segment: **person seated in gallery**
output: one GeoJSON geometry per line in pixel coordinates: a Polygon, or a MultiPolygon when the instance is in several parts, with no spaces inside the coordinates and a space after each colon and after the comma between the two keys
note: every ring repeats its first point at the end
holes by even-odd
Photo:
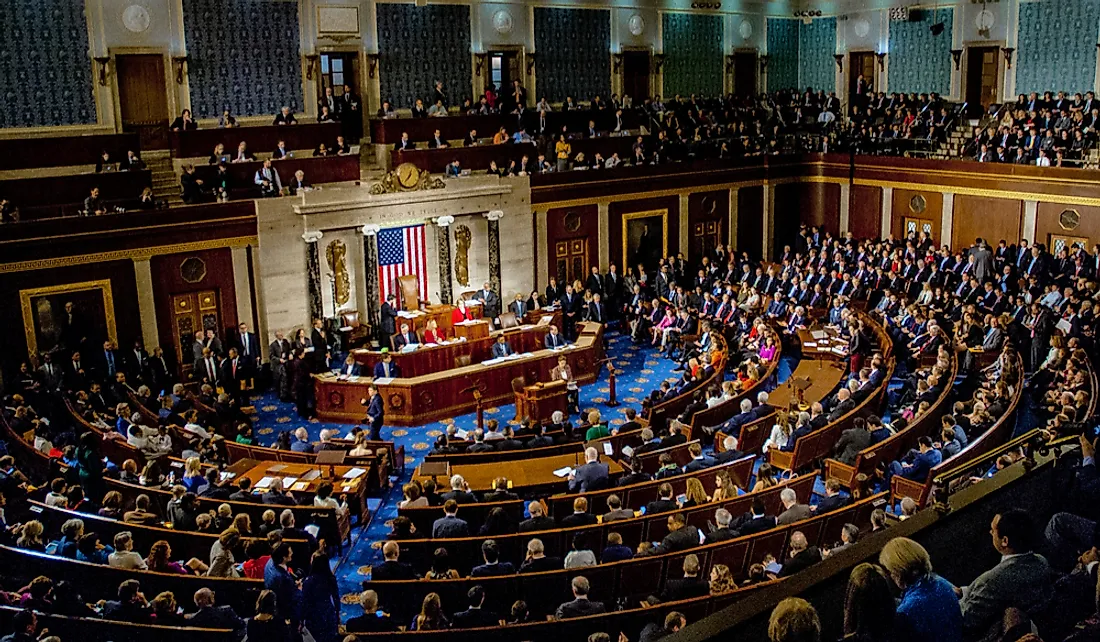
{"type": "Polygon", "coordinates": [[[415,331],[412,331],[407,323],[400,324],[400,332],[393,337],[394,350],[401,350],[409,345],[418,345],[420,341],[419,337],[415,331]]]}
{"type": "Polygon", "coordinates": [[[436,129],[433,134],[433,138],[428,141],[428,147],[431,149],[444,149],[450,146],[446,139],[443,138],[440,129],[436,129]]]}
{"type": "Polygon", "coordinates": [[[132,150],[128,150],[126,158],[120,164],[120,169],[124,171],[137,171],[146,169],[146,165],[137,153],[132,150]]]}
{"type": "Polygon", "coordinates": [[[271,160],[279,160],[291,158],[294,156],[292,151],[288,149],[284,140],[279,140],[276,147],[271,155],[271,160]]]}
{"type": "Polygon", "coordinates": [[[446,166],[445,173],[447,177],[459,177],[462,173],[461,162],[457,158],[452,160],[452,162],[446,166]]]}
{"type": "Polygon", "coordinates": [[[281,108],[280,113],[276,115],[273,121],[273,125],[294,125],[298,123],[290,108],[285,106],[281,108]]]}
{"type": "Polygon", "coordinates": [[[279,195],[282,190],[281,180],[277,171],[272,166],[271,159],[267,159],[263,162],[263,166],[255,173],[254,182],[259,188],[261,197],[274,197],[279,195]]]}
{"type": "Polygon", "coordinates": [[[345,140],[344,136],[337,136],[336,142],[331,150],[335,155],[340,156],[346,155],[351,153],[351,147],[345,140]]]}
{"type": "Polygon", "coordinates": [[[303,170],[299,169],[295,173],[294,177],[291,181],[289,186],[291,193],[296,195],[302,191],[308,191],[313,190],[309,181],[305,178],[305,174],[303,170]]]}
{"type": "Polygon", "coordinates": [[[198,129],[197,122],[193,119],[191,111],[188,109],[184,109],[179,117],[178,117],[171,123],[170,128],[171,131],[192,131],[198,129]]]}
{"type": "Polygon", "coordinates": [[[394,151],[412,150],[416,148],[415,143],[411,141],[408,132],[402,132],[400,140],[394,144],[394,151]]]}
{"type": "Polygon", "coordinates": [[[380,362],[375,364],[373,371],[373,376],[375,379],[384,378],[397,378],[401,377],[401,371],[399,365],[393,362],[393,357],[388,348],[382,348],[382,358],[380,362]]]}
{"type": "Polygon", "coordinates": [[[115,171],[116,167],[116,164],[111,157],[108,151],[103,150],[100,155],[95,167],[95,173],[102,173],[115,171]]]}
{"type": "Polygon", "coordinates": [[[389,119],[396,118],[397,114],[389,101],[383,101],[381,106],[377,112],[377,118],[389,119]]]}
{"type": "Polygon", "coordinates": [[[328,106],[324,104],[318,114],[317,119],[318,123],[332,122],[336,122],[335,114],[331,112],[328,106]]]}
{"type": "Polygon", "coordinates": [[[257,159],[248,149],[246,141],[241,141],[238,146],[238,148],[232,162],[236,163],[254,161],[257,159]]]}
{"type": "Polygon", "coordinates": [[[505,336],[501,334],[498,338],[492,349],[492,358],[497,359],[509,356],[515,354],[515,352],[507,341],[505,336]]]}

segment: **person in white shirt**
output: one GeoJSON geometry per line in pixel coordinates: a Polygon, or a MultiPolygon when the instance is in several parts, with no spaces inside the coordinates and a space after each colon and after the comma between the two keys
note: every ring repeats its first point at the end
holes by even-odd
{"type": "Polygon", "coordinates": [[[608,158],[605,163],[605,168],[614,168],[620,165],[622,161],[619,156],[618,152],[614,152],[611,157],[608,158]]]}
{"type": "Polygon", "coordinates": [[[67,485],[64,478],[59,477],[51,481],[50,489],[45,498],[45,504],[49,507],[55,507],[66,508],[69,503],[65,494],[67,489],[67,485]]]}
{"type": "Polygon", "coordinates": [[[108,558],[109,567],[131,570],[147,570],[147,565],[143,557],[132,550],[133,547],[132,536],[129,531],[121,531],[114,536],[114,544],[115,552],[111,553],[108,558]]]}
{"type": "Polygon", "coordinates": [[[1051,167],[1051,162],[1045,150],[1040,150],[1039,155],[1035,162],[1036,166],[1043,167],[1051,167]]]}
{"type": "Polygon", "coordinates": [[[770,448],[780,450],[786,446],[791,433],[791,428],[788,422],[783,421],[775,424],[769,437],[763,445],[763,452],[767,453],[770,448]]]}
{"type": "Polygon", "coordinates": [[[314,498],[314,506],[319,507],[325,507],[334,509],[339,516],[346,517],[348,513],[348,507],[346,501],[342,502],[336,500],[332,495],[334,488],[332,482],[324,482],[318,488],[314,498]]]}
{"type": "Polygon", "coordinates": [[[198,436],[202,439],[209,439],[211,436],[209,432],[201,425],[197,423],[197,412],[193,411],[187,416],[187,423],[185,423],[184,430],[198,436]]]}

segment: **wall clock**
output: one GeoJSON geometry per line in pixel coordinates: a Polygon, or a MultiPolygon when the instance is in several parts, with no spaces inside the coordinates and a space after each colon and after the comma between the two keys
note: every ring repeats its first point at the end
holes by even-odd
{"type": "Polygon", "coordinates": [[[498,10],[492,17],[493,28],[497,33],[502,35],[510,33],[514,27],[514,20],[511,14],[505,10],[498,10]]]}
{"type": "Polygon", "coordinates": [[[146,31],[150,27],[151,19],[149,12],[143,5],[134,4],[126,7],[122,13],[122,21],[125,28],[134,33],[140,33],[146,31]]]}
{"type": "Polygon", "coordinates": [[[975,25],[979,31],[988,31],[996,23],[996,17],[994,13],[988,9],[983,9],[975,16],[975,25]]]}
{"type": "Polygon", "coordinates": [[[416,187],[420,179],[421,172],[417,166],[411,163],[403,163],[396,168],[396,175],[399,185],[405,189],[412,189],[416,187]]]}

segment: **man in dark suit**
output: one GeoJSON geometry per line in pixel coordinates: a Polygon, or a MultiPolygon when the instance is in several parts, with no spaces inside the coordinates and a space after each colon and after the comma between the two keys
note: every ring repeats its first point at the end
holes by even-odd
{"type": "Polygon", "coordinates": [[[565,339],[558,330],[557,326],[551,325],[548,333],[544,338],[544,344],[545,348],[550,349],[560,348],[566,345],[565,339]]]}
{"type": "Polygon", "coordinates": [[[453,500],[457,504],[474,504],[478,501],[476,496],[469,490],[469,486],[465,480],[461,475],[456,474],[451,477],[450,482],[451,490],[442,494],[440,498],[444,502],[453,500]]]}
{"type": "Polygon", "coordinates": [[[821,501],[814,507],[815,514],[820,515],[840,508],[850,503],[850,498],[840,494],[841,484],[837,479],[829,478],[825,484],[825,495],[821,501]]]}
{"type": "Polygon", "coordinates": [[[755,420],[753,410],[752,401],[746,398],[741,400],[740,405],[741,412],[729,419],[723,424],[716,426],[704,426],[703,431],[711,436],[720,430],[726,434],[738,435],[742,426],[755,420]]]}
{"type": "Polygon", "coordinates": [[[841,388],[837,394],[837,401],[828,417],[828,421],[832,422],[837,420],[855,408],[855,403],[851,398],[851,392],[846,388],[841,388]]]}
{"type": "Polygon", "coordinates": [[[399,351],[408,345],[418,345],[420,341],[419,335],[409,327],[408,323],[402,323],[400,327],[400,332],[393,336],[393,348],[399,351]]]}
{"type": "Polygon", "coordinates": [[[713,456],[714,464],[718,465],[724,464],[741,459],[745,455],[738,448],[738,441],[736,437],[729,435],[724,438],[722,444],[723,450],[713,456]]]}
{"type": "Polygon", "coordinates": [[[821,561],[822,557],[820,550],[815,546],[810,546],[804,534],[800,531],[796,531],[791,535],[790,546],[791,557],[783,565],[778,577],[788,577],[821,561]]]}
{"type": "Polygon", "coordinates": [[[481,548],[484,564],[473,567],[469,576],[476,578],[481,577],[494,577],[499,576],[512,575],[516,573],[516,567],[510,562],[499,562],[499,549],[494,539],[488,539],[482,543],[481,548]]]}
{"type": "Polygon", "coordinates": [[[124,369],[124,362],[122,358],[111,341],[105,341],[103,345],[103,351],[99,358],[97,379],[101,382],[111,382],[115,380],[116,373],[124,369]]]}
{"type": "Polygon", "coordinates": [[[763,502],[760,498],[756,498],[753,502],[750,512],[741,518],[737,527],[738,536],[742,536],[754,534],[776,527],[776,518],[766,514],[766,508],[763,502]]]}
{"type": "Polygon", "coordinates": [[[618,427],[617,433],[621,434],[635,431],[641,429],[641,424],[636,421],[636,411],[632,408],[625,408],[624,414],[626,421],[618,427]]]}
{"type": "Polygon", "coordinates": [[[326,331],[323,328],[323,323],[321,319],[314,319],[312,324],[311,339],[313,366],[313,372],[321,372],[327,369],[327,361],[329,348],[326,331]]]}
{"type": "Polygon", "coordinates": [[[440,539],[466,537],[469,536],[469,527],[467,522],[457,517],[458,504],[454,499],[448,500],[444,503],[444,517],[437,519],[433,524],[431,537],[434,539],[440,539]]]}
{"type": "Polygon", "coordinates": [[[501,302],[499,296],[491,288],[489,282],[484,282],[482,290],[476,292],[473,298],[481,302],[483,317],[489,320],[491,324],[498,325],[498,319],[501,312],[501,302]]]}
{"type": "Polygon", "coordinates": [[[187,626],[214,629],[227,629],[235,631],[243,631],[245,623],[233,610],[229,605],[215,606],[215,594],[211,589],[203,587],[195,593],[194,598],[198,611],[186,617],[187,626]]]}
{"type": "Polygon", "coordinates": [[[261,358],[259,341],[255,333],[250,332],[246,323],[240,323],[238,327],[237,347],[239,355],[244,362],[250,366],[256,365],[261,358]]]}
{"type": "Polygon", "coordinates": [[[571,527],[592,525],[598,523],[598,518],[594,515],[588,512],[588,502],[586,498],[582,497],[578,497],[574,501],[573,505],[574,511],[571,515],[564,517],[561,522],[561,526],[567,528],[571,527]]]}
{"type": "Polygon", "coordinates": [[[216,386],[218,382],[220,373],[217,361],[213,354],[209,348],[203,348],[201,358],[195,361],[193,365],[192,375],[196,381],[201,384],[208,384],[212,386],[216,386]]]}
{"type": "Polygon", "coordinates": [[[399,365],[393,362],[393,358],[388,349],[383,347],[381,361],[375,364],[373,371],[373,376],[375,379],[382,378],[396,378],[401,377],[401,371],[399,365]]]}
{"type": "Polygon", "coordinates": [[[574,600],[561,604],[556,610],[555,615],[556,619],[560,620],[583,616],[600,614],[606,612],[605,605],[601,602],[589,601],[588,596],[590,589],[589,581],[584,576],[577,576],[572,579],[571,586],[574,600]]]}
{"type": "Polygon", "coordinates": [[[240,478],[237,483],[238,490],[234,491],[229,495],[228,499],[232,501],[254,503],[258,501],[251,492],[251,480],[247,478],[240,478]]]}
{"type": "Polygon", "coordinates": [[[389,343],[389,338],[397,332],[396,320],[398,317],[396,306],[396,296],[391,293],[381,307],[381,311],[380,315],[381,321],[380,325],[381,327],[383,346],[389,343]]]}
{"type": "Polygon", "coordinates": [[[508,310],[514,314],[517,322],[522,325],[528,311],[527,301],[522,293],[517,293],[513,302],[508,305],[508,310]]]}
{"type": "Polygon", "coordinates": [[[942,455],[939,450],[934,448],[930,437],[924,435],[918,439],[918,452],[913,456],[911,464],[900,461],[891,462],[890,469],[891,474],[900,475],[908,479],[922,483],[926,481],[932,469],[942,461],[942,455]]]}
{"type": "Polygon", "coordinates": [[[451,619],[452,625],[457,628],[469,628],[498,626],[501,620],[497,614],[491,611],[482,609],[485,599],[485,589],[480,585],[475,585],[467,591],[468,609],[461,612],[454,613],[451,619]]]}
{"type": "Polygon", "coordinates": [[[590,447],[585,450],[585,464],[578,467],[574,472],[570,474],[568,488],[571,493],[579,492],[583,493],[606,487],[609,480],[609,465],[598,462],[598,452],[595,447],[590,447]]]}
{"type": "Polygon", "coordinates": [[[384,562],[371,568],[371,579],[380,581],[393,580],[410,580],[415,579],[416,575],[412,567],[399,561],[400,547],[397,541],[386,541],[383,546],[384,562]]]}
{"type": "Polygon", "coordinates": [[[492,358],[497,359],[509,356],[515,353],[511,346],[507,341],[505,335],[498,336],[497,342],[492,346],[492,358]]]}
{"type": "Polygon", "coordinates": [[[541,503],[533,501],[528,504],[529,519],[520,522],[518,529],[520,533],[554,529],[558,527],[556,522],[551,518],[545,515],[544,509],[541,503]]]}
{"type": "Polygon", "coordinates": [[[366,421],[370,426],[370,441],[381,441],[381,431],[384,419],[384,408],[382,398],[375,386],[372,384],[368,386],[368,399],[364,401],[364,405],[367,405],[366,421]]]}
{"type": "Polygon", "coordinates": [[[346,632],[350,634],[367,633],[385,633],[396,632],[397,628],[390,616],[380,611],[378,593],[372,590],[366,590],[359,595],[359,603],[363,610],[363,615],[356,616],[348,619],[345,626],[346,632]]]}
{"type": "Polygon", "coordinates": [[[715,463],[713,459],[704,456],[702,452],[702,446],[698,443],[691,443],[688,448],[689,453],[693,459],[685,465],[683,469],[683,473],[689,473],[701,471],[714,465],[715,463]]]}
{"type": "Polygon", "coordinates": [[[652,515],[675,511],[679,507],[673,499],[674,489],[668,482],[660,484],[658,488],[658,499],[650,502],[645,506],[645,515],[652,515]]]}
{"type": "Polygon", "coordinates": [[[669,534],[664,537],[660,543],[654,550],[654,554],[662,554],[686,550],[700,545],[699,530],[694,526],[686,523],[686,515],[682,512],[676,512],[668,516],[668,526],[669,534]]]}
{"type": "Polygon", "coordinates": [[[231,347],[227,358],[222,362],[220,382],[226,393],[237,402],[238,408],[245,404],[243,385],[247,378],[245,365],[239,355],[236,347],[231,347]]]}
{"type": "Polygon", "coordinates": [[[868,429],[868,423],[862,418],[857,417],[852,428],[845,430],[841,435],[834,450],[839,461],[849,466],[853,464],[861,451],[871,445],[871,434],[868,429]]]}
{"type": "Polygon", "coordinates": [[[527,555],[519,570],[520,574],[540,572],[562,569],[563,564],[562,558],[546,556],[543,542],[537,538],[529,540],[527,547],[527,555]]]}
{"type": "Polygon", "coordinates": [[[594,293],[591,302],[587,305],[586,320],[598,323],[605,323],[607,320],[607,308],[602,302],[600,293],[594,293]]]}
{"type": "Polygon", "coordinates": [[[700,577],[700,563],[698,557],[693,554],[689,554],[684,559],[682,566],[684,575],[682,579],[668,579],[665,583],[665,587],[660,596],[663,602],[669,602],[705,596],[710,592],[709,582],[700,577]]]}
{"type": "Polygon", "coordinates": [[[677,420],[673,420],[669,427],[669,435],[661,440],[660,445],[662,449],[680,445],[686,443],[687,439],[684,426],[677,420]]]}
{"type": "Polygon", "coordinates": [[[581,320],[580,310],[583,305],[583,298],[575,293],[571,284],[566,284],[565,291],[560,300],[562,315],[563,332],[568,340],[576,339],[576,334],[575,327],[577,322],[581,320]]]}
{"type": "Polygon", "coordinates": [[[400,140],[394,144],[394,151],[414,150],[416,147],[415,143],[410,140],[408,132],[402,132],[400,140]]]}
{"type": "Polygon", "coordinates": [[[719,508],[715,513],[715,519],[716,527],[706,534],[705,541],[706,544],[732,539],[738,536],[737,531],[730,527],[733,520],[732,514],[727,510],[723,508],[719,508]]]}

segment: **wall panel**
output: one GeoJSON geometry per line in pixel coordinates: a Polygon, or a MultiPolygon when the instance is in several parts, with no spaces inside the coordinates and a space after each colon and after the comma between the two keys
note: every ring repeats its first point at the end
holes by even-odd
{"type": "Polygon", "coordinates": [[[712,254],[715,244],[711,242],[710,230],[717,234],[718,242],[724,245],[728,243],[729,235],[729,193],[725,189],[711,192],[694,193],[689,196],[688,205],[689,252],[688,261],[695,262],[701,260],[702,256],[712,254]],[[708,241],[702,242],[696,240],[701,233],[708,241]]]}
{"type": "Polygon", "coordinates": [[[227,248],[206,250],[153,257],[150,265],[153,276],[153,293],[157,314],[158,333],[161,346],[167,358],[174,363],[176,359],[173,340],[176,330],[172,296],[180,294],[212,290],[218,292],[220,324],[219,337],[223,345],[223,350],[228,350],[227,339],[231,342],[235,334],[238,318],[236,302],[236,291],[233,274],[232,251],[227,248]],[[184,261],[193,258],[200,259],[205,267],[205,273],[200,280],[193,282],[185,281],[181,268],[184,261]]]}
{"type": "Polygon", "coordinates": [[[712,96],[722,95],[724,86],[724,63],[723,18],[717,15],[666,13],[662,15],[662,39],[666,59],[663,69],[663,94],[669,98],[679,94],[687,97],[693,94],[712,96]]]}
{"type": "Polygon", "coordinates": [[[934,12],[929,9],[922,9],[923,19],[919,21],[896,21],[890,23],[889,37],[888,78],[888,92],[912,92],[923,93],[936,92],[945,96],[951,93],[951,72],[953,65],[951,54],[954,10],[950,8],[940,8],[934,12]],[[938,35],[931,34],[930,27],[937,22],[944,22],[944,31],[938,35]]]}
{"type": "Polygon", "coordinates": [[[905,236],[904,226],[907,218],[926,220],[931,221],[932,238],[937,244],[941,238],[940,230],[942,219],[943,197],[941,191],[900,189],[896,187],[893,191],[891,232],[895,238],[899,239],[905,236]],[[924,199],[924,207],[922,212],[919,204],[918,195],[924,199]]]}
{"type": "Polygon", "coordinates": [[[1029,241],[1049,244],[1051,235],[1088,238],[1087,248],[1092,252],[1092,245],[1100,243],[1100,207],[1077,205],[1067,205],[1054,203],[1040,202],[1037,207],[1036,220],[1036,231],[1035,238],[1029,241]],[[1078,227],[1071,229],[1064,229],[1060,223],[1061,213],[1068,209],[1075,210],[1080,216],[1078,227]]]}
{"type": "Polygon", "coordinates": [[[1060,90],[1083,93],[1094,88],[1097,53],[1096,43],[1100,26],[1100,0],[1074,0],[1069,2],[1041,1],[1019,3],[1019,33],[1015,65],[1017,93],[1041,92],[1049,90],[1060,90]]]}
{"type": "Polygon", "coordinates": [[[549,8],[536,7],[534,11],[534,24],[537,90],[540,98],[545,96],[551,101],[563,101],[568,95],[585,103],[597,94],[607,101],[611,92],[610,39],[610,14],[609,10],[549,8]]]}
{"type": "Polygon", "coordinates": [[[381,98],[392,102],[395,108],[411,108],[417,98],[423,98],[428,106],[436,81],[442,81],[451,106],[460,106],[464,98],[471,96],[472,62],[470,52],[470,7],[466,5],[452,5],[434,4],[419,7],[413,4],[377,3],[377,24],[380,57],[379,64],[381,98]]]}
{"type": "Polygon", "coordinates": [[[883,193],[881,188],[873,186],[853,185],[850,190],[849,229],[856,238],[865,238],[876,237],[880,234],[883,200],[883,193]]]}
{"type": "Polygon", "coordinates": [[[768,61],[766,70],[767,78],[767,91],[771,92],[787,89],[793,89],[798,86],[799,56],[799,21],[794,19],[768,17],[767,22],[767,47],[768,61]]]}
{"type": "MultiPolygon", "coordinates": [[[[609,207],[609,233],[608,238],[611,260],[622,265],[624,261],[623,224],[624,216],[641,212],[667,210],[667,234],[664,245],[668,249],[664,254],[675,256],[679,250],[679,200],[677,196],[620,201],[611,203],[609,207]]],[[[633,257],[627,255],[627,262],[633,262],[633,257]]]]}
{"type": "Polygon", "coordinates": [[[750,257],[756,258],[761,256],[762,252],[763,219],[764,213],[763,186],[758,186],[739,188],[738,193],[738,211],[736,236],[738,252],[748,252],[750,257]]]}
{"type": "Polygon", "coordinates": [[[996,199],[965,195],[955,195],[952,222],[952,245],[959,247],[967,246],[979,237],[995,247],[1000,239],[1005,239],[1010,245],[1020,238],[1023,204],[1020,200],[1004,199],[996,199]]]}
{"type": "MultiPolygon", "coordinates": [[[[585,272],[598,263],[600,245],[607,241],[599,237],[598,207],[595,203],[583,205],[550,209],[547,213],[547,246],[545,250],[545,260],[548,267],[548,273],[552,276],[558,277],[558,259],[557,244],[580,239],[586,239],[588,260],[585,272]]],[[[620,260],[613,252],[611,260],[622,265],[620,260]]]]}

